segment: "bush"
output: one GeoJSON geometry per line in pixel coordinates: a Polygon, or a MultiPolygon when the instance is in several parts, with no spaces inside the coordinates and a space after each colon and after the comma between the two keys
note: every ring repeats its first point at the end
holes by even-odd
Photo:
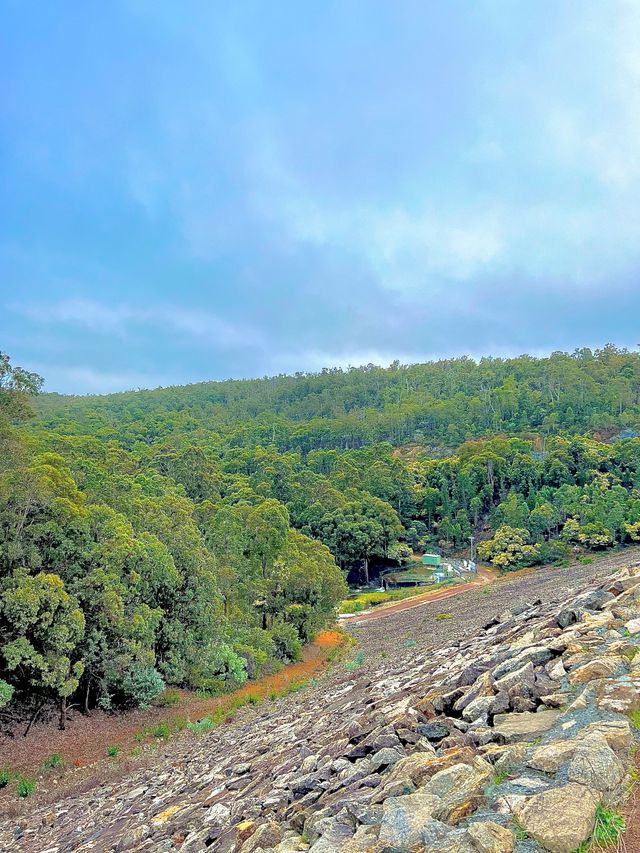
{"type": "Polygon", "coordinates": [[[166,721],[162,721],[150,730],[153,737],[160,739],[169,739],[171,735],[170,727],[166,721]]]}
{"type": "Polygon", "coordinates": [[[135,665],[125,672],[119,687],[124,699],[124,704],[143,709],[148,708],[153,700],[163,692],[165,688],[164,682],[157,670],[152,667],[142,667],[135,665]]]}
{"type": "Polygon", "coordinates": [[[180,693],[176,690],[165,690],[163,694],[159,698],[156,704],[161,707],[173,707],[179,705],[181,700],[180,693]]]}
{"type": "Polygon", "coordinates": [[[13,696],[14,692],[14,688],[4,680],[0,679],[0,708],[6,706],[11,700],[13,696]]]}
{"type": "Polygon", "coordinates": [[[18,778],[16,791],[18,796],[22,798],[26,798],[35,792],[37,786],[36,782],[25,777],[20,776],[18,778]]]}
{"type": "Polygon", "coordinates": [[[0,769],[0,788],[3,788],[7,786],[11,778],[11,774],[9,770],[5,768],[0,769]]]}
{"type": "Polygon", "coordinates": [[[53,754],[43,762],[43,770],[55,769],[64,768],[64,762],[62,758],[59,754],[53,754]]]}
{"type": "Polygon", "coordinates": [[[113,758],[117,757],[121,750],[122,749],[118,746],[116,745],[112,745],[107,747],[107,754],[108,756],[113,758]]]}
{"type": "Polygon", "coordinates": [[[281,622],[276,622],[270,632],[273,643],[275,656],[280,660],[287,662],[299,660],[301,653],[301,643],[295,627],[287,623],[281,622]]]}
{"type": "Polygon", "coordinates": [[[214,695],[223,691],[243,685],[247,680],[246,661],[225,643],[220,643],[206,649],[198,660],[191,668],[190,675],[190,682],[194,687],[214,695]]]}

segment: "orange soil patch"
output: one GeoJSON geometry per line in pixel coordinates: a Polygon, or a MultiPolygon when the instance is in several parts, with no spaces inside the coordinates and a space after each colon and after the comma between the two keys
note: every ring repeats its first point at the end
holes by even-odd
{"type": "MultiPolygon", "coordinates": [[[[309,679],[323,670],[332,651],[346,642],[346,636],[337,630],[321,632],[314,641],[303,649],[302,660],[286,666],[276,673],[248,683],[238,690],[213,698],[200,698],[192,691],[178,690],[181,699],[175,707],[152,706],[149,710],[117,714],[109,714],[96,710],[86,717],[77,712],[65,731],[59,731],[54,720],[34,724],[28,738],[23,738],[21,729],[12,737],[0,737],[0,766],[27,773],[36,773],[53,753],[61,756],[67,768],[87,766],[106,758],[107,746],[118,746],[123,756],[141,744],[140,737],[143,730],[165,722],[170,725],[186,719],[195,722],[220,709],[231,711],[253,697],[258,700],[286,692],[291,686],[309,679]]],[[[155,739],[151,735],[146,741],[155,739]]]]}

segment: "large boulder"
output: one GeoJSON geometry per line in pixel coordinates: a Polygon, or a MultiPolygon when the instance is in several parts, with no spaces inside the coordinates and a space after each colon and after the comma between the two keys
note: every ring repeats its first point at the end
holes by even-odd
{"type": "Polygon", "coordinates": [[[581,783],[602,793],[606,798],[620,787],[626,775],[625,769],[622,763],[608,744],[603,734],[594,732],[585,737],[579,742],[568,768],[567,774],[570,781],[581,783]]]}
{"type": "Polygon", "coordinates": [[[600,798],[597,791],[573,782],[544,792],[527,799],[516,811],[516,815],[524,830],[545,849],[553,853],[573,853],[591,834],[594,828],[596,811],[600,798]]]}
{"type": "Polygon", "coordinates": [[[440,802],[434,812],[436,818],[450,823],[454,823],[476,810],[483,798],[483,792],[493,774],[492,765],[480,758],[475,758],[472,764],[461,763],[445,769],[434,775],[425,789],[439,798],[440,802]]]}
{"type": "Polygon", "coordinates": [[[475,850],[481,853],[512,853],[515,846],[515,836],[510,830],[492,821],[480,821],[469,826],[467,830],[468,834],[472,841],[475,850]]]}
{"type": "Polygon", "coordinates": [[[554,725],[561,711],[554,709],[542,710],[544,711],[503,714],[499,714],[494,717],[494,733],[506,743],[510,743],[522,740],[531,740],[551,729],[554,725]]]}
{"type": "Polygon", "coordinates": [[[390,845],[400,847],[415,847],[422,843],[423,830],[427,821],[431,819],[441,803],[438,797],[427,791],[423,790],[409,795],[398,797],[388,797],[383,804],[383,815],[380,827],[379,840],[390,845]]]}

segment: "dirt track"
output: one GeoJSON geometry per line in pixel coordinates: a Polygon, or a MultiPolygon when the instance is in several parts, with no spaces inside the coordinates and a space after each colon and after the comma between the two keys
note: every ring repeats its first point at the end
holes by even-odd
{"type": "Polygon", "coordinates": [[[496,574],[485,568],[479,568],[476,580],[447,589],[434,592],[429,592],[397,602],[376,607],[368,611],[353,616],[340,618],[342,624],[349,623],[354,624],[384,617],[390,614],[415,608],[428,603],[440,601],[453,597],[496,580],[496,574]]]}

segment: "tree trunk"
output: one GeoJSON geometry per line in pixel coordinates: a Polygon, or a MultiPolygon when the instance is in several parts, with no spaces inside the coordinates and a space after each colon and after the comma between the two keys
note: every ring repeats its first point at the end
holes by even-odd
{"type": "Polygon", "coordinates": [[[60,697],[60,715],[59,726],[60,730],[64,731],[66,727],[66,708],[67,702],[66,697],[60,697]]]}
{"type": "Polygon", "coordinates": [[[89,715],[89,703],[90,687],[91,679],[90,675],[87,679],[87,681],[84,699],[84,711],[85,715],[89,715]]]}
{"type": "Polygon", "coordinates": [[[44,699],[36,709],[32,716],[24,733],[22,736],[27,737],[31,727],[32,726],[45,703],[44,699]]]}
{"type": "Polygon", "coordinates": [[[364,567],[365,585],[368,585],[369,581],[368,560],[366,557],[364,560],[364,567]]]}

